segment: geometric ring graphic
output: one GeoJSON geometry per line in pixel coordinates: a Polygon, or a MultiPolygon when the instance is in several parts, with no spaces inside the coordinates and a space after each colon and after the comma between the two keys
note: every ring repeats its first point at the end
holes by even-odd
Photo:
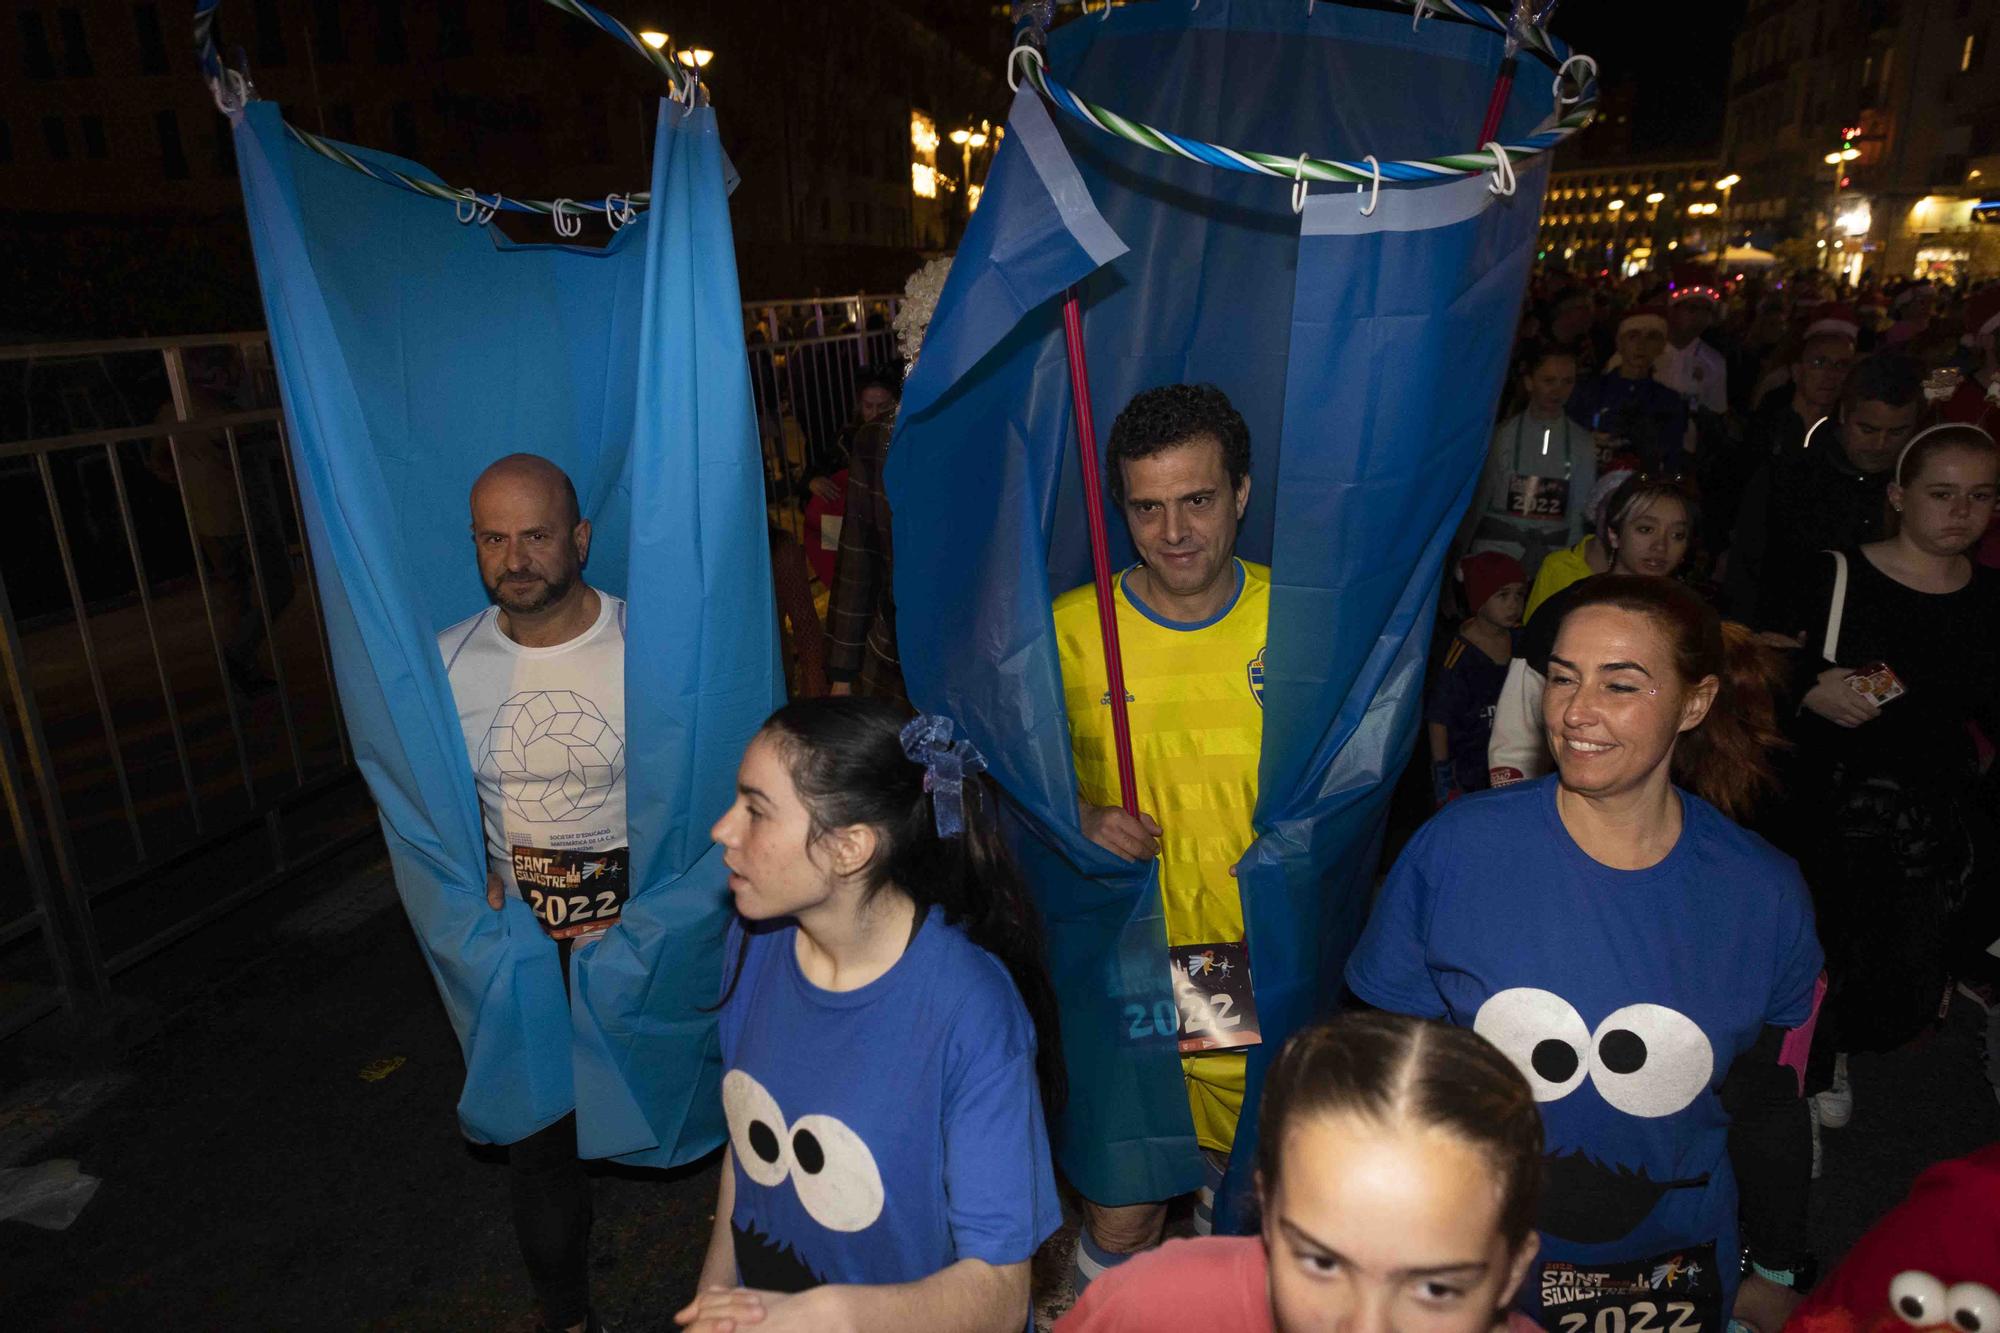
{"type": "Polygon", "coordinates": [[[572,691],[532,690],[515,693],[496,712],[483,741],[479,774],[497,784],[509,809],[523,818],[543,822],[582,820],[601,807],[624,772],[623,741],[591,700],[572,691]]]}

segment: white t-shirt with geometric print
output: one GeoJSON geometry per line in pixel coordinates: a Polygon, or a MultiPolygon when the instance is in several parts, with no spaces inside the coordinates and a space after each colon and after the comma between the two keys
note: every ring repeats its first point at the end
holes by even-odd
{"type": "Polygon", "coordinates": [[[490,607],[440,633],[438,641],[456,703],[481,804],[489,862],[512,895],[521,895],[514,868],[517,849],[542,849],[562,853],[600,852],[627,847],[624,658],[625,602],[600,590],[601,611],[590,629],[564,644],[529,648],[511,640],[499,629],[497,608],[490,607]]]}

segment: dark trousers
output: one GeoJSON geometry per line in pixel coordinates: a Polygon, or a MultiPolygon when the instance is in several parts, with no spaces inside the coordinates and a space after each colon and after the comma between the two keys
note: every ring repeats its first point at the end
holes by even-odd
{"type": "Polygon", "coordinates": [[[590,1184],[577,1154],[575,1115],[571,1114],[508,1148],[510,1194],[514,1221],[521,1252],[548,1325],[561,1331],[584,1321],[588,1313],[588,1240],[593,1217],[590,1184]]]}
{"type": "MultiPolygon", "coordinates": [[[[518,1244],[548,1327],[561,1331],[586,1320],[589,1312],[588,1243],[593,1217],[590,1183],[578,1155],[575,1114],[571,1113],[536,1133],[508,1146],[510,1197],[518,1244]]],[[[558,955],[567,988],[570,941],[560,941],[558,955]]]]}

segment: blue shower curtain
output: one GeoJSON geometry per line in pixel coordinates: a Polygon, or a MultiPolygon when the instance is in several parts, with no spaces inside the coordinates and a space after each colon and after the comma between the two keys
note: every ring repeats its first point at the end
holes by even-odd
{"type": "MultiPolygon", "coordinates": [[[[274,356],[345,717],[360,768],[379,807],[399,892],[463,1049],[468,1071],[458,1114],[475,1141],[515,1142],[576,1109],[581,1154],[651,1165],[683,1163],[720,1143],[719,1056],[711,1018],[729,902],[708,825],[732,801],[735,763],[758,724],[781,698],[760,463],[749,392],[727,203],[729,174],[711,110],[661,104],[648,212],[603,247],[509,243],[497,230],[458,224],[449,205],[377,182],[311,152],[286,135],[277,106],[255,102],[235,118],[236,148],[274,356]],[[618,927],[573,954],[567,995],[553,946],[520,901],[494,913],[484,902],[485,846],[468,757],[434,635],[486,604],[468,535],[467,490],[488,461],[515,450],[544,454],[570,472],[595,533],[587,580],[627,600],[628,807],[634,892],[618,927]]],[[[419,165],[350,146],[353,155],[436,180],[419,165]]]]}
{"type": "MultiPolygon", "coordinates": [[[[1545,167],[1523,168],[1513,196],[1494,195],[1484,177],[1384,190],[1370,217],[1367,192],[1318,184],[1295,216],[1288,183],[1226,172],[1120,141],[1051,111],[1025,83],[903,400],[887,476],[896,529],[899,636],[912,698],[963,723],[1012,797],[1014,842],[1047,920],[1072,1096],[1054,1131],[1061,1168],[1086,1196],[1108,1205],[1166,1198],[1198,1187],[1202,1170],[1173,1039],[1132,1033],[1125,1011],[1171,1001],[1156,866],[1123,863],[1081,837],[1050,599],[1090,577],[1060,305],[1065,288],[1079,287],[1099,435],[1136,391],[1167,382],[1214,381],[1250,424],[1253,492],[1237,550],[1274,568],[1256,840],[1239,871],[1263,1042],[1248,1055],[1251,1091],[1217,1215],[1222,1230],[1244,1226],[1261,1075],[1289,1032],[1334,1007],[1343,964],[1367,911],[1389,793],[1411,749],[1441,562],[1480,468],[1534,246],[1545,167]]],[[[1163,0],[1075,20],[1050,35],[1049,69],[1080,94],[1132,118],[1235,147],[1392,159],[1472,147],[1500,57],[1500,38],[1477,28],[1332,4],[1163,0]]],[[[1521,134],[1551,116],[1549,85],[1526,64],[1501,135],[1521,134]]],[[[1115,564],[1132,559],[1121,516],[1112,511],[1115,564]]]]}

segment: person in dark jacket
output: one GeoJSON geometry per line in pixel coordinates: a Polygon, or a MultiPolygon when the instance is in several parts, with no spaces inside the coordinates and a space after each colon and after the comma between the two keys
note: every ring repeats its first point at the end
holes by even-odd
{"type": "Polygon", "coordinates": [[[1836,411],[1847,376],[1856,359],[1853,325],[1842,328],[1829,321],[1810,329],[1799,345],[1789,382],[1775,386],[1763,396],[1747,420],[1741,443],[1730,443],[1714,453],[1705,448],[1699,461],[1706,527],[1703,535],[1711,553],[1719,557],[1728,549],[1733,528],[1748,488],[1760,470],[1772,460],[1798,454],[1810,429],[1836,411]]]}
{"type": "Polygon", "coordinates": [[[1598,446],[1600,475],[1614,469],[1606,464],[1627,454],[1643,472],[1679,472],[1685,464],[1684,447],[1688,411],[1682,397],[1653,378],[1654,369],[1667,344],[1668,326],[1665,311],[1648,305],[1631,310],[1618,323],[1616,368],[1582,381],[1568,403],[1570,418],[1593,432],[1598,446]]]}
{"type": "Polygon", "coordinates": [[[1886,490],[1898,455],[1913,432],[1921,408],[1922,366],[1912,358],[1886,353],[1858,363],[1848,377],[1839,415],[1811,429],[1800,449],[1767,462],[1744,494],[1733,533],[1724,598],[1730,615],[1756,628],[1789,632],[1796,627],[1771,623],[1775,610],[1791,603],[1819,553],[1883,539],[1887,531],[1886,490]]]}
{"type": "Polygon", "coordinates": [[[858,427],[853,439],[844,519],[827,618],[828,672],[831,694],[902,699],[906,697],[896,640],[891,517],[883,474],[894,424],[894,412],[858,427]]]}

